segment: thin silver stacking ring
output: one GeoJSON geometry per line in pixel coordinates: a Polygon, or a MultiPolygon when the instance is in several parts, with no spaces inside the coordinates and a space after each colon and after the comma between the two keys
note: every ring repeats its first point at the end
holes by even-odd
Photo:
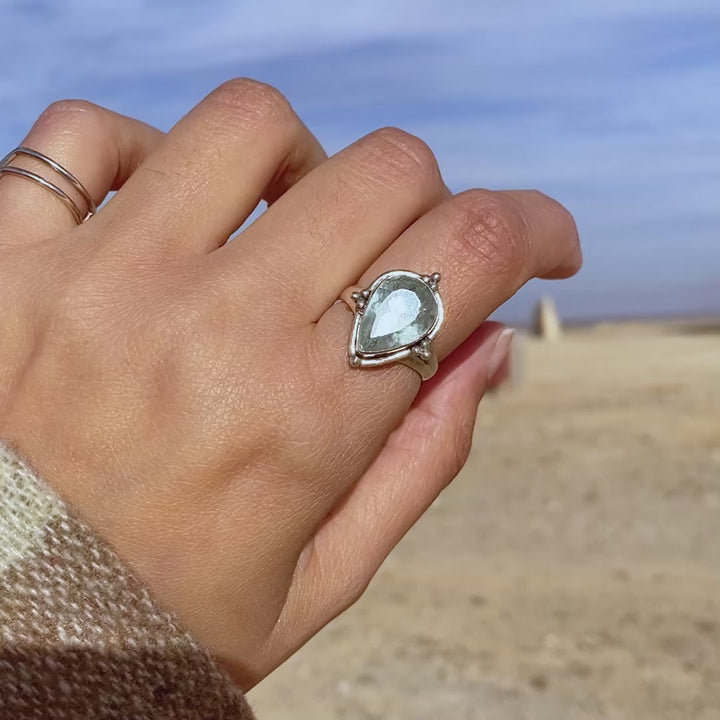
{"type": "Polygon", "coordinates": [[[6,155],[0,162],[0,177],[4,174],[11,174],[25,178],[40,185],[51,192],[62,201],[72,214],[78,225],[97,212],[97,207],[89,193],[82,183],[69,171],[51,158],[38,151],[23,146],[19,146],[6,155]],[[55,184],[35,172],[9,164],[19,155],[31,157],[43,163],[57,173],[72,185],[86,203],[87,209],[85,215],[72,197],[66,192],[55,184]]]}

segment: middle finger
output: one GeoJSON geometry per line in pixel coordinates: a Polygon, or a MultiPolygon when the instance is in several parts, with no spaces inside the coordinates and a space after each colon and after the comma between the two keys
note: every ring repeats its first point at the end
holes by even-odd
{"type": "Polygon", "coordinates": [[[433,153],[421,139],[394,128],[384,128],[368,135],[323,163],[292,188],[236,240],[219,250],[217,259],[227,268],[232,282],[241,266],[247,268],[242,277],[252,274],[274,278],[287,300],[287,312],[302,324],[317,320],[346,286],[355,282],[365,269],[414,221],[449,196],[433,153]]]}

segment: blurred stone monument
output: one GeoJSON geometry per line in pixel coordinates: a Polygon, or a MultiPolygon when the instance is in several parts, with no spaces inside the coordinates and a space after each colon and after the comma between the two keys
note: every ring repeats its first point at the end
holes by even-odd
{"type": "Polygon", "coordinates": [[[552,298],[548,296],[543,296],[535,306],[533,316],[532,331],[533,335],[549,341],[556,341],[561,337],[562,331],[561,322],[554,302],[552,298]]]}

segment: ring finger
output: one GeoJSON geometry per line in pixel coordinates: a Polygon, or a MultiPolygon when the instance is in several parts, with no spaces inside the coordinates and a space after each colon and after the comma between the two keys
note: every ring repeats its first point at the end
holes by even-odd
{"type": "MultiPolygon", "coordinates": [[[[394,269],[406,269],[429,274],[438,271],[441,275],[439,289],[444,305],[444,323],[434,343],[440,361],[461,344],[491,313],[533,277],[558,278],[572,275],[580,267],[581,255],[576,228],[572,217],[559,203],[536,191],[493,192],[482,190],[471,190],[447,200],[411,225],[363,274],[359,283],[365,287],[381,274],[394,269]]],[[[397,364],[371,369],[357,369],[349,367],[347,353],[352,317],[344,303],[336,303],[324,314],[315,327],[312,348],[329,374],[324,386],[335,388],[342,401],[336,407],[347,408],[352,417],[343,419],[354,428],[352,443],[362,438],[371,455],[376,452],[407,410],[419,387],[419,376],[407,367],[397,364]]]]}
{"type": "Polygon", "coordinates": [[[581,254],[575,223],[569,212],[555,200],[539,192],[523,190],[511,191],[470,190],[453,197],[409,227],[361,277],[360,284],[365,287],[381,274],[393,269],[410,269],[429,274],[438,271],[441,275],[440,290],[445,311],[444,325],[434,344],[439,360],[446,356],[463,341],[501,304],[532,278],[563,278],[574,274],[580,266],[581,254]]]}
{"type": "MultiPolygon", "coordinates": [[[[148,125],[85,101],[68,100],[54,103],[39,117],[22,144],[49,157],[75,176],[86,189],[96,205],[100,204],[109,191],[118,189],[159,142],[164,134],[148,125]]],[[[54,237],[76,226],[76,221],[69,209],[51,192],[37,183],[15,175],[0,175],[0,215],[2,219],[0,244],[22,243],[54,237]]],[[[36,173],[69,195],[83,216],[88,210],[87,203],[63,177],[34,158],[20,155],[12,160],[12,165],[36,173]]]]}

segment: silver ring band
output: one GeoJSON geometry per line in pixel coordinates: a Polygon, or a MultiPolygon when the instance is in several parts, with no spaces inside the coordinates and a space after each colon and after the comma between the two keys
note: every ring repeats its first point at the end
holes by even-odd
{"type": "Polygon", "coordinates": [[[80,224],[97,212],[97,208],[90,194],[81,182],[69,171],[51,158],[38,151],[23,146],[19,146],[6,155],[0,162],[0,177],[4,174],[10,174],[25,178],[40,185],[51,192],[63,202],[72,214],[76,222],[80,224]],[[45,164],[71,184],[86,204],[87,210],[84,216],[78,205],[68,193],[53,183],[35,172],[10,164],[19,154],[31,157],[45,164]]]}
{"type": "Polygon", "coordinates": [[[399,362],[413,368],[425,381],[433,376],[439,367],[433,341],[440,329],[444,316],[443,305],[438,290],[440,274],[423,275],[403,270],[395,270],[380,275],[366,288],[348,288],[340,297],[355,314],[349,345],[348,359],[351,367],[366,368],[399,362]]]}

